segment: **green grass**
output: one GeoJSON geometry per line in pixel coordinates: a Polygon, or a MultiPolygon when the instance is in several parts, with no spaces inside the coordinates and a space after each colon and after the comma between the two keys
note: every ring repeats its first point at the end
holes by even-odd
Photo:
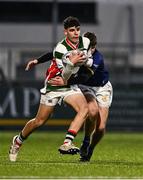
{"type": "MultiPolygon", "coordinates": [[[[107,133],[104,138],[101,142],[97,147],[94,153],[90,163],[79,163],[79,155],[60,155],[57,149],[62,144],[65,134],[64,132],[34,132],[24,144],[22,147],[18,157],[17,162],[10,162],[8,158],[8,152],[11,140],[15,132],[0,132],[0,178],[43,178],[72,177],[84,177],[88,178],[97,177],[110,177],[108,178],[123,177],[128,178],[143,177],[143,134],[120,133],[107,133]]],[[[75,143],[79,146],[81,142],[82,132],[76,138],[75,143]]]]}

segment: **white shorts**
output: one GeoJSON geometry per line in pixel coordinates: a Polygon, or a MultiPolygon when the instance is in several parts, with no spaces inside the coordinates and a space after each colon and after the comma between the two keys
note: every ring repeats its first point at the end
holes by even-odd
{"type": "Polygon", "coordinates": [[[93,96],[96,100],[99,106],[106,107],[110,107],[112,102],[113,93],[113,89],[111,84],[109,81],[102,87],[103,86],[97,87],[95,87],[83,85],[79,85],[79,87],[83,93],[84,95],[88,95],[88,94],[93,96]]]}
{"type": "Polygon", "coordinates": [[[46,94],[41,94],[41,96],[40,103],[48,106],[54,106],[59,103],[60,104],[62,100],[63,100],[70,95],[76,94],[78,93],[82,94],[81,90],[79,89],[77,85],[73,85],[68,88],[61,88],[54,91],[47,92],[46,94]]]}

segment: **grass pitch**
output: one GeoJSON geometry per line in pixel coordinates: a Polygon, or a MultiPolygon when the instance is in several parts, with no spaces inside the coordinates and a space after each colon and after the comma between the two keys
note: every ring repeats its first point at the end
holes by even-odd
{"type": "MultiPolygon", "coordinates": [[[[93,178],[139,178],[139,179],[143,178],[143,134],[120,133],[106,133],[104,138],[96,148],[90,163],[79,163],[79,155],[60,155],[57,150],[62,143],[65,136],[65,132],[35,132],[30,136],[28,140],[24,142],[18,157],[17,162],[10,162],[8,158],[8,152],[11,141],[13,136],[18,133],[12,132],[0,132],[0,178],[25,178],[29,179],[31,178],[35,179],[48,178],[86,178],[84,179],[93,178]]],[[[82,133],[78,133],[80,134],[76,137],[75,144],[80,147],[82,137],[82,133]]]]}

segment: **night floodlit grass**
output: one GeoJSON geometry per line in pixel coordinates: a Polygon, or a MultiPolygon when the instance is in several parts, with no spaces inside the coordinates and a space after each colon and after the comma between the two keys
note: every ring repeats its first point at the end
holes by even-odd
{"type": "MultiPolygon", "coordinates": [[[[11,140],[15,132],[0,132],[0,178],[34,178],[32,179],[41,178],[70,178],[74,177],[79,178],[118,178],[143,178],[143,134],[119,133],[107,133],[101,143],[97,147],[92,158],[90,163],[79,163],[79,155],[60,155],[57,149],[62,143],[66,132],[34,132],[24,144],[22,147],[18,157],[17,162],[10,162],[8,158],[8,152],[11,140]]],[[[81,132],[76,138],[76,145],[80,146],[82,134],[81,132]]]]}

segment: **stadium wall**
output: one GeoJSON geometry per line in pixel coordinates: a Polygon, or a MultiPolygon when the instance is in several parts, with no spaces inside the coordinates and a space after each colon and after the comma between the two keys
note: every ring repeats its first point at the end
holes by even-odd
{"type": "MultiPolygon", "coordinates": [[[[8,84],[1,86],[0,91],[0,130],[18,130],[22,128],[27,121],[35,116],[38,109],[40,94],[39,89],[44,85],[40,82],[33,83],[31,82],[24,84],[25,83],[15,84],[8,84]]],[[[109,119],[107,125],[108,131],[143,131],[143,120],[142,122],[143,113],[142,109],[143,105],[143,85],[133,85],[129,86],[121,84],[112,86],[114,87],[114,96],[112,105],[110,109],[109,119]]],[[[47,123],[42,127],[38,130],[60,130],[67,129],[71,121],[75,114],[75,112],[68,105],[62,104],[62,106],[57,106],[53,114],[47,123]]]]}
{"type": "MultiPolygon", "coordinates": [[[[97,23],[82,23],[82,29],[81,27],[82,32],[88,31],[92,31],[96,33],[98,38],[99,43],[100,42],[111,43],[130,43],[132,39],[130,39],[129,32],[130,34],[129,18],[130,15],[128,9],[129,6],[127,5],[122,4],[118,3],[103,3],[99,1],[98,4],[97,13],[96,11],[97,17],[97,23]]],[[[53,24],[51,23],[16,23],[17,22],[9,23],[0,22],[0,42],[3,43],[15,42],[18,43],[53,43],[53,24]]],[[[135,3],[132,5],[133,9],[133,18],[132,20],[134,25],[135,41],[137,43],[142,43],[143,41],[142,31],[143,23],[140,19],[142,17],[143,11],[143,3],[135,3]]],[[[56,36],[58,42],[63,36],[63,28],[62,23],[58,23],[57,26],[57,32],[56,36]]]]}

